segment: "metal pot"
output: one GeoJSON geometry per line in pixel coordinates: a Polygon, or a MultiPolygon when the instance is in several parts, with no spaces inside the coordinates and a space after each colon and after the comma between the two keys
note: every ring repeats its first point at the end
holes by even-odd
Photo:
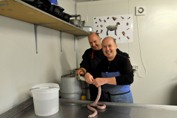
{"type": "Polygon", "coordinates": [[[92,32],[93,30],[91,26],[85,26],[81,28],[83,29],[83,30],[88,32],[92,32]]]}
{"type": "Polygon", "coordinates": [[[80,21],[80,26],[81,28],[85,26],[85,21],[80,21]]]}
{"type": "Polygon", "coordinates": [[[81,21],[81,16],[79,15],[71,15],[70,19],[70,23],[78,27],[83,27],[85,25],[85,21],[81,21]]]}
{"type": "Polygon", "coordinates": [[[83,91],[81,89],[79,80],[74,76],[76,75],[70,74],[66,75],[65,75],[61,77],[61,90],[59,90],[63,93],[68,93],[72,94],[75,93],[79,93],[79,94],[83,91]]]}
{"type": "Polygon", "coordinates": [[[67,99],[71,99],[80,100],[81,98],[81,93],[64,93],[60,92],[61,97],[67,99]]]}

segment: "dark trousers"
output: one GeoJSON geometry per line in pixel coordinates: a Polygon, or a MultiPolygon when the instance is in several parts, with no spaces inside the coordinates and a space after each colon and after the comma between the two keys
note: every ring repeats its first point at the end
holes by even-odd
{"type": "Polygon", "coordinates": [[[90,100],[93,101],[96,99],[98,92],[98,88],[93,85],[89,85],[90,95],[90,100]]]}

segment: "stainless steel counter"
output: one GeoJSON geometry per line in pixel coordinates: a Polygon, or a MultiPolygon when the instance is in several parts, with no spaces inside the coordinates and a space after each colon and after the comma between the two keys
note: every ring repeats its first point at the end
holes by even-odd
{"type": "MultiPolygon", "coordinates": [[[[98,116],[95,118],[158,118],[176,118],[177,116],[177,106],[161,105],[150,105],[134,104],[116,103],[106,103],[107,107],[105,111],[100,111],[98,112],[98,116]]],[[[51,116],[45,117],[40,117],[35,115],[34,110],[34,109],[29,110],[23,113],[19,118],[87,118],[90,113],[86,106],[90,101],[71,100],[64,99],[60,99],[59,102],[59,112],[51,116]]]]}

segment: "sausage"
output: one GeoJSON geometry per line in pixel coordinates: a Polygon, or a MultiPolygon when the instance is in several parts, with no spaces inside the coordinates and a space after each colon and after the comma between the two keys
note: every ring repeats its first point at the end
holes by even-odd
{"type": "Polygon", "coordinates": [[[95,108],[102,110],[106,109],[106,105],[103,103],[99,102],[100,96],[101,98],[101,87],[98,87],[98,92],[97,97],[93,103],[87,105],[87,107],[90,111],[94,112],[88,116],[90,118],[95,117],[98,113],[96,109],[95,108]]]}

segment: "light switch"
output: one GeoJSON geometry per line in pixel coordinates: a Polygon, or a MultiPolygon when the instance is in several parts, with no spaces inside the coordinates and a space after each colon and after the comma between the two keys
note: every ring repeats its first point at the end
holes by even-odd
{"type": "Polygon", "coordinates": [[[137,16],[141,16],[145,15],[146,11],[146,7],[144,6],[136,6],[135,9],[135,15],[137,16]]]}

